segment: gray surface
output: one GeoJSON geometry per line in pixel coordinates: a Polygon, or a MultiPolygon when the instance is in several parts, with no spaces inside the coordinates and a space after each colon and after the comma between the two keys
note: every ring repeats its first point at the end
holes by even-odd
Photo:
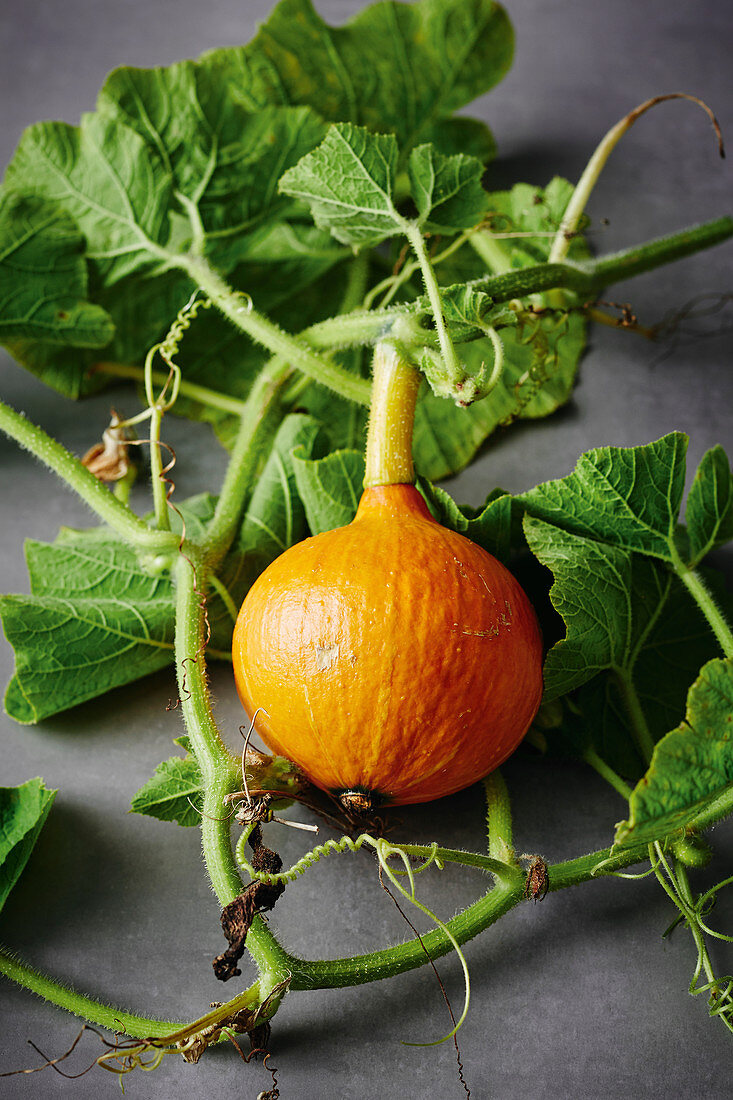
{"type": "MultiPolygon", "coordinates": [[[[60,794],[35,856],[0,920],[0,937],[28,960],[108,1001],[162,1015],[191,1016],[224,994],[211,975],[209,959],[221,949],[217,907],[203,878],[196,833],[125,814],[131,795],[169,751],[180,720],[164,711],[173,678],[162,674],[30,729],[3,720],[1,783],[14,784],[40,773],[60,794]]],[[[655,883],[609,880],[523,907],[466,948],[473,981],[472,1010],[459,1038],[473,1098],[595,1098],[730,1097],[731,1038],[687,992],[694,954],[684,931],[662,942],[671,909],[655,883]]],[[[494,172],[497,185],[521,178],[542,184],[555,171],[576,178],[599,135],[631,106],[658,92],[687,89],[709,100],[733,141],[730,5],[724,0],[694,3],[643,0],[591,5],[584,0],[516,0],[509,8],[517,29],[518,52],[512,74],[484,103],[503,155],[494,172]]],[[[679,345],[659,364],[656,351],[634,336],[596,328],[574,401],[548,422],[507,432],[453,485],[458,498],[478,502],[494,483],[515,491],[569,470],[581,450],[604,443],[639,444],[677,427],[690,432],[693,461],[712,443],[733,444],[729,334],[679,345]]],[[[0,56],[4,108],[0,122],[0,163],[5,163],[23,126],[45,116],[76,121],[114,65],[162,63],[247,38],[268,4],[210,1],[3,0],[0,56]]],[[[445,1009],[431,974],[422,971],[360,990],[292,995],[277,1018],[274,1044],[283,1100],[461,1097],[451,1045],[422,1050],[399,1042],[435,1038],[447,1028],[445,1009]]],[[[706,120],[689,104],[668,104],[638,124],[614,155],[590,207],[593,217],[611,222],[593,236],[598,249],[613,249],[730,210],[731,167],[718,162],[706,120]]],[[[287,946],[312,956],[365,950],[406,934],[365,859],[347,857],[323,865],[286,893],[272,920],[287,946]]],[[[555,860],[603,845],[623,808],[616,796],[585,771],[516,758],[505,769],[516,804],[518,846],[555,860]]],[[[3,590],[27,591],[21,544],[24,536],[52,539],[60,523],[85,524],[85,510],[13,445],[1,439],[3,590]]],[[[256,1096],[268,1076],[222,1049],[195,1068],[172,1059],[154,1075],[128,1079],[126,1095],[167,1100],[227,1095],[256,1096]]],[[[133,411],[132,399],[116,392],[78,408],[47,390],[2,358],[2,395],[79,453],[98,434],[112,401],[133,411]]],[[[77,1031],[74,1020],[6,984],[0,990],[0,1070],[35,1064],[26,1037],[54,1055],[64,1051],[77,1031]]],[[[730,290],[730,245],[614,291],[648,321],[700,293],[730,290]]],[[[474,793],[401,813],[405,835],[474,847],[482,845],[480,799],[474,793]]],[[[166,432],[178,451],[177,492],[182,496],[217,484],[224,457],[208,433],[171,420],[166,432]]],[[[117,1083],[99,1071],[73,1083],[48,1074],[2,1082],[7,1097],[117,1096],[117,1083]]],[[[429,904],[446,916],[482,885],[470,876],[447,871],[425,883],[429,904]]],[[[242,717],[228,676],[218,669],[213,682],[223,728],[234,732],[242,717]]],[[[733,830],[727,824],[714,833],[719,869],[733,866],[733,830]]],[[[284,830],[275,839],[286,861],[303,850],[303,838],[284,830]]],[[[441,964],[456,1005],[461,991],[455,959],[441,964]]],[[[331,2],[318,7],[329,18],[344,17],[363,5],[331,2]]],[[[732,971],[730,950],[715,951],[720,972],[732,971]]],[[[11,673],[11,654],[3,647],[3,681],[11,673]]],[[[730,899],[717,920],[733,925],[730,899]]]]}

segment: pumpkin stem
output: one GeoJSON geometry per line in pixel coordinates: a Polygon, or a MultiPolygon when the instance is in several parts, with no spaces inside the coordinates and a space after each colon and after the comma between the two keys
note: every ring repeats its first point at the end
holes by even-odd
{"type": "Polygon", "coordinates": [[[396,484],[413,484],[415,477],[412,456],[412,440],[415,408],[421,379],[419,372],[391,343],[384,342],[376,345],[374,354],[372,400],[366,447],[365,488],[396,484]]]}

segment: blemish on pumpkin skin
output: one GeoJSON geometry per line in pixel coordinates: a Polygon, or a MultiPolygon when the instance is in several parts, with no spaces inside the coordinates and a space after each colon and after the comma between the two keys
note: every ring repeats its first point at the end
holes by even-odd
{"type": "Polygon", "coordinates": [[[339,644],[322,646],[315,644],[316,660],[316,666],[318,671],[322,671],[330,669],[339,657],[339,652],[340,648],[339,644]]]}
{"type": "MultiPolygon", "coordinates": [[[[465,629],[461,630],[461,634],[463,635],[475,637],[483,637],[485,638],[498,636],[499,632],[499,626],[497,625],[488,630],[471,630],[465,629]]],[[[505,622],[504,625],[508,625],[505,622]]]]}

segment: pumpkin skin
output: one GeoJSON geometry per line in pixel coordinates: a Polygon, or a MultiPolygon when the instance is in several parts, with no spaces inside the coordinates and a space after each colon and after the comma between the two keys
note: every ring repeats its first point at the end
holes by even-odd
{"type": "Polygon", "coordinates": [[[247,594],[236,623],[233,642],[234,673],[241,702],[251,715],[259,706],[258,731],[272,751],[292,759],[317,786],[338,796],[346,792],[370,792],[373,803],[409,804],[432,800],[468,787],[498,766],[516,749],[537,711],[542,693],[542,641],[534,611],[516,579],[494,558],[468,539],[437,524],[413,485],[399,484],[365,489],[355,518],[349,525],[305,540],[286,551],[266,569],[247,594]]]}

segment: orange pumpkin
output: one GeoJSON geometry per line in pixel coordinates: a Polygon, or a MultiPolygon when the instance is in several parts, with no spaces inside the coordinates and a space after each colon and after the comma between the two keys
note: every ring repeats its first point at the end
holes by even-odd
{"type": "Polygon", "coordinates": [[[234,632],[233,655],[236,682],[241,699],[250,714],[262,707],[257,727],[270,749],[293,760],[315,784],[348,802],[365,794],[364,805],[416,803],[438,798],[468,787],[502,763],[518,745],[536,713],[542,693],[542,642],[535,614],[523,590],[506,568],[480,547],[435,522],[413,484],[386,484],[366,489],[352,524],[308,539],[286,551],[257,580],[243,603],[234,632]]]}

